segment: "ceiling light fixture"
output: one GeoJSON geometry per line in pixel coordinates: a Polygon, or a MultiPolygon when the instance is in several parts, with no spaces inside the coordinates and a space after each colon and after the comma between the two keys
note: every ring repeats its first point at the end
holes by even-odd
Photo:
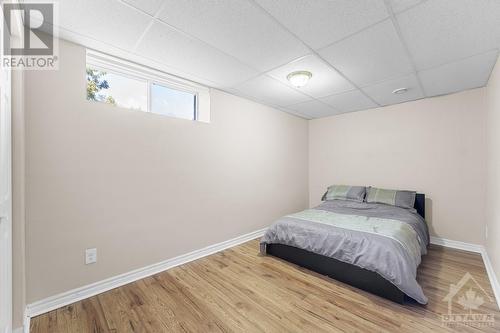
{"type": "Polygon", "coordinates": [[[296,71],[287,75],[287,80],[294,86],[298,88],[304,87],[312,77],[312,73],[308,71],[296,71]]]}
{"type": "Polygon", "coordinates": [[[394,94],[403,94],[407,92],[408,90],[408,88],[397,88],[399,89],[395,89],[395,90],[391,92],[394,94]]]}

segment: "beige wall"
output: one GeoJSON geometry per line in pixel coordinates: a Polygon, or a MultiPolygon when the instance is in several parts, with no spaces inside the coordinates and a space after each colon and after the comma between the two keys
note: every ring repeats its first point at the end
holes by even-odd
{"type": "Polygon", "coordinates": [[[340,115],[311,121],[309,129],[310,135],[309,195],[311,207],[318,204],[323,193],[328,185],[335,184],[370,185],[379,187],[416,190],[427,195],[426,215],[432,235],[454,240],[480,244],[484,244],[485,206],[485,146],[484,101],[485,89],[478,89],[457,94],[405,103],[388,107],[340,115]]]}
{"type": "Polygon", "coordinates": [[[486,194],[487,204],[487,219],[488,237],[486,241],[486,248],[491,261],[497,276],[500,280],[500,59],[497,63],[489,82],[487,89],[487,116],[486,120],[487,126],[487,190],[486,194]]]}
{"type": "Polygon", "coordinates": [[[118,108],[85,100],[85,49],[79,46],[60,41],[60,71],[34,71],[26,73],[26,203],[27,299],[28,303],[238,236],[264,227],[280,216],[307,207],[308,131],[307,121],[256,103],[214,90],[211,95],[212,122],[208,124],[182,120],[118,108]],[[84,266],[84,250],[89,247],[98,247],[98,263],[84,266]]]}

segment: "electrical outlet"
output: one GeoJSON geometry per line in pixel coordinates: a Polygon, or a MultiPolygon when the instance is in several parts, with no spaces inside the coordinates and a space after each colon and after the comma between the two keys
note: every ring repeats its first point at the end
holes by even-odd
{"type": "Polygon", "coordinates": [[[86,265],[90,264],[98,262],[97,261],[97,249],[95,248],[90,248],[85,250],[85,263],[86,265]]]}

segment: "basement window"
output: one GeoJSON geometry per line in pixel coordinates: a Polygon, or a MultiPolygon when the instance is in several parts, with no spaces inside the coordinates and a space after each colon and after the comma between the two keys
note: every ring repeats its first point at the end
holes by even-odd
{"type": "Polygon", "coordinates": [[[88,65],[86,70],[87,78],[87,100],[102,102],[121,107],[146,112],[148,111],[147,105],[148,85],[147,81],[131,78],[103,69],[99,69],[88,65]]]}
{"type": "Polygon", "coordinates": [[[191,120],[196,120],[196,107],[197,101],[196,94],[191,92],[178,90],[159,84],[153,83],[150,88],[151,90],[150,94],[151,98],[151,112],[164,115],[191,120]]]}
{"type": "Polygon", "coordinates": [[[86,92],[88,101],[100,102],[124,108],[183,119],[210,122],[210,97],[208,88],[192,82],[152,69],[93,51],[87,50],[86,76],[87,80],[86,92]]]}

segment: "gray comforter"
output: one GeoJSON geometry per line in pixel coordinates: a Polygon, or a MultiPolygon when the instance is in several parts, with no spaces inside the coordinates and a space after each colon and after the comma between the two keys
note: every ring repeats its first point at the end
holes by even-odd
{"type": "Polygon", "coordinates": [[[429,237],[426,221],[412,209],[406,209],[383,204],[364,203],[336,200],[331,200],[323,203],[313,209],[283,217],[270,226],[261,240],[261,252],[265,253],[266,244],[277,243],[297,247],[315,253],[333,258],[365,269],[376,272],[399,288],[403,292],[421,304],[427,304],[427,299],[416,279],[417,268],[421,261],[421,255],[426,254],[429,237]]]}

